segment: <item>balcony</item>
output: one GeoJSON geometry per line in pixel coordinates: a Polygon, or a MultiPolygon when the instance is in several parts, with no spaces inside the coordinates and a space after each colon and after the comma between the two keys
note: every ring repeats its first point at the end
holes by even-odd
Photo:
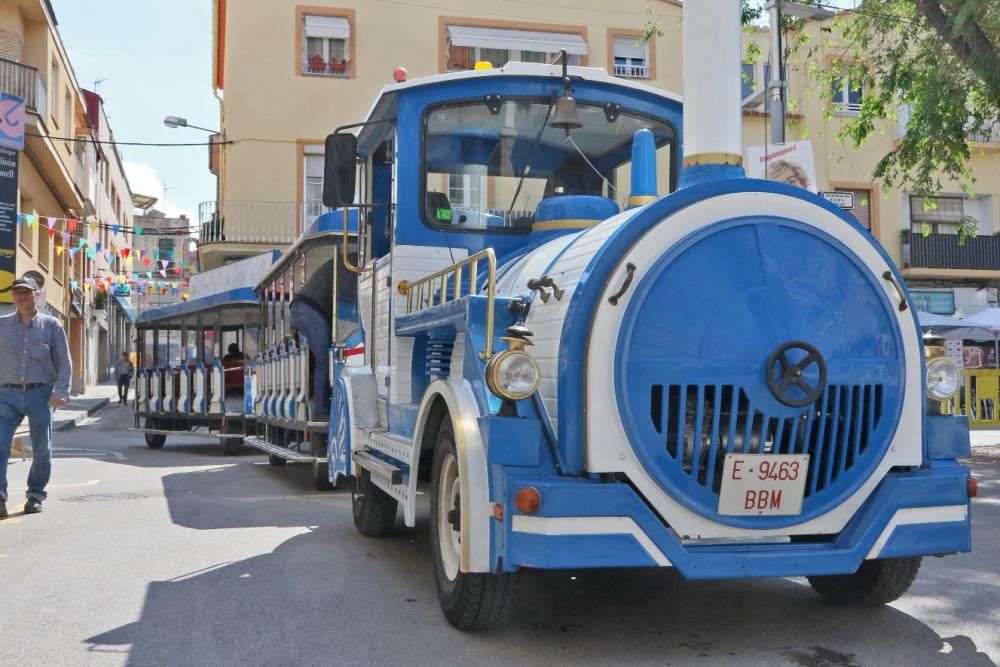
{"type": "Polygon", "coordinates": [[[47,91],[44,80],[37,69],[14,61],[0,58],[0,91],[26,99],[26,106],[44,118],[46,109],[47,91]]]}
{"type": "Polygon", "coordinates": [[[210,201],[199,204],[199,243],[243,243],[273,245],[291,244],[297,237],[301,222],[307,225],[318,216],[318,211],[308,216],[313,205],[290,202],[265,202],[227,200],[220,202],[210,201]]]}
{"type": "MultiPolygon", "coordinates": [[[[954,234],[942,234],[936,233],[925,236],[917,232],[903,234],[902,255],[905,276],[908,269],[933,269],[975,271],[1000,271],[1000,236],[984,235],[967,238],[963,245],[959,245],[959,237],[954,234]]],[[[913,271],[922,275],[929,274],[925,271],[913,271]]]]}
{"type": "Polygon", "coordinates": [[[613,75],[617,77],[628,78],[649,79],[649,67],[645,65],[637,65],[613,64],[613,75]]]}

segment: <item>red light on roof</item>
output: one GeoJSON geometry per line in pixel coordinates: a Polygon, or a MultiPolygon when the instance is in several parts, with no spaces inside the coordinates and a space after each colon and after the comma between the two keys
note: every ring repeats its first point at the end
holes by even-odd
{"type": "Polygon", "coordinates": [[[403,67],[399,67],[394,70],[393,75],[395,82],[400,83],[407,81],[407,70],[403,67]]]}

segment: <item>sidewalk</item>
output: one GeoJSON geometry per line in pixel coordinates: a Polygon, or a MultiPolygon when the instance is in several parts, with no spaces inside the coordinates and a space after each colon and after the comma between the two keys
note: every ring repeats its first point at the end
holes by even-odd
{"type": "Polygon", "coordinates": [[[70,429],[88,416],[107,406],[112,401],[118,401],[117,385],[108,383],[98,385],[83,394],[72,396],[66,405],[54,412],[53,430],[58,431],[70,429]]]}
{"type": "Polygon", "coordinates": [[[991,428],[989,429],[970,429],[970,436],[973,454],[975,455],[1000,457],[1000,429],[991,428]]]}

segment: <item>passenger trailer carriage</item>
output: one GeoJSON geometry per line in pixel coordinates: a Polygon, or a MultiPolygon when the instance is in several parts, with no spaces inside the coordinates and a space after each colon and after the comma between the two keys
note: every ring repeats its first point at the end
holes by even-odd
{"type": "MultiPolygon", "coordinates": [[[[389,533],[401,508],[404,524],[414,526],[418,481],[429,480],[434,573],[443,613],[456,628],[475,628],[497,623],[509,607],[520,568],[675,566],[687,578],[805,576],[826,597],[843,602],[884,603],[905,593],[923,557],[970,550],[969,502],[976,486],[957,459],[970,453],[966,422],[932,412],[957,386],[957,369],[942,359],[925,366],[918,322],[899,272],[877,241],[851,217],[805,189],[745,177],[740,163],[739,3],[729,0],[685,5],[685,106],[672,94],[585,68],[521,64],[400,82],[384,88],[364,123],[342,128],[327,139],[324,203],[359,210],[358,252],[342,258],[357,274],[357,311],[365,337],[362,364],[335,363],[328,441],[330,481],[353,480],[352,503],[356,528],[367,537],[389,533]]],[[[334,335],[335,356],[348,344],[334,335]]]]}

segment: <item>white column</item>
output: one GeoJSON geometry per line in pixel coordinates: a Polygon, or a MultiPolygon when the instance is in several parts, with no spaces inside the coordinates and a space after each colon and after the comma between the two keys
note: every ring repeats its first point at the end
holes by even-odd
{"type": "Polygon", "coordinates": [[[740,164],[742,151],[741,138],[741,29],[739,0],[696,0],[685,2],[683,10],[683,83],[684,89],[683,126],[683,145],[684,165],[703,164],[740,164]]]}

